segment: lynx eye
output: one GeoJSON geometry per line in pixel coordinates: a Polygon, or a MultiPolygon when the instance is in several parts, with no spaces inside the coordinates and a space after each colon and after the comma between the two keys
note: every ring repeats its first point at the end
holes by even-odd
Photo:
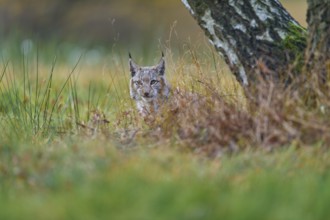
{"type": "Polygon", "coordinates": [[[134,81],[134,84],[137,86],[141,86],[142,84],[142,82],[140,81],[134,81]]]}
{"type": "Polygon", "coordinates": [[[158,80],[151,80],[150,85],[153,85],[159,82],[158,80]]]}

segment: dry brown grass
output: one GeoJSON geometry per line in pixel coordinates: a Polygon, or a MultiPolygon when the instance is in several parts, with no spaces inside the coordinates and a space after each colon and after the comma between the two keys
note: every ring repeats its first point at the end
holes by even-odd
{"type": "Polygon", "coordinates": [[[329,82],[325,85],[320,85],[315,77],[310,77],[306,74],[301,74],[301,77],[297,77],[291,85],[286,87],[262,80],[252,89],[246,90],[246,99],[248,104],[243,105],[237,96],[226,97],[216,85],[203,82],[198,92],[189,92],[183,89],[175,89],[169,102],[155,120],[147,123],[148,129],[140,131],[145,132],[143,137],[149,137],[153,141],[171,143],[183,150],[191,150],[196,153],[202,154],[212,157],[220,156],[223,152],[235,152],[245,149],[263,149],[267,151],[288,146],[307,147],[318,145],[328,147],[330,143],[330,122],[329,118],[330,100],[329,82]]]}
{"type": "MultiPolygon", "coordinates": [[[[174,56],[170,50],[166,50],[167,76],[172,86],[172,95],[159,114],[147,120],[141,119],[135,110],[134,102],[129,98],[128,89],[128,81],[129,75],[124,66],[125,58],[109,58],[105,64],[93,69],[85,67],[83,63],[77,70],[77,74],[73,76],[71,85],[59,100],[59,106],[65,106],[69,109],[60,115],[65,123],[77,123],[58,129],[67,134],[77,133],[84,138],[96,138],[113,143],[120,148],[127,149],[144,146],[173,147],[181,150],[205,155],[209,157],[216,157],[228,152],[235,152],[247,149],[262,149],[268,151],[289,146],[304,147],[319,145],[328,147],[330,143],[330,121],[329,117],[330,101],[329,81],[321,86],[315,74],[302,74],[286,87],[260,80],[257,86],[244,91],[230,74],[222,61],[217,58],[213,50],[198,53],[195,51],[204,51],[197,48],[189,49],[179,56],[174,56]],[[76,94],[75,100],[71,103],[70,95],[76,94]],[[91,74],[94,70],[100,74],[91,74]]],[[[70,68],[60,66],[56,69],[56,76],[60,78],[69,72],[70,68]]],[[[8,71],[8,76],[14,71],[8,71]]]]}

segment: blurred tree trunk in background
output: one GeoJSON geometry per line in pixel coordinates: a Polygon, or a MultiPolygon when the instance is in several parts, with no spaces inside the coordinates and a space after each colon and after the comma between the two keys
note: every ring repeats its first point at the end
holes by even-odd
{"type": "Polygon", "coordinates": [[[306,47],[306,31],[284,8],[278,0],[248,0],[242,1],[220,0],[181,0],[185,5],[201,27],[202,27],[217,51],[222,55],[239,82],[244,85],[252,84],[257,80],[260,75],[267,80],[273,80],[288,79],[288,75],[287,66],[302,58],[306,47]]]}
{"type": "Polygon", "coordinates": [[[330,0],[308,0],[308,10],[307,14],[308,30],[308,47],[306,53],[306,59],[309,70],[313,72],[318,73],[321,80],[324,81],[329,73],[330,69],[330,0]]]}

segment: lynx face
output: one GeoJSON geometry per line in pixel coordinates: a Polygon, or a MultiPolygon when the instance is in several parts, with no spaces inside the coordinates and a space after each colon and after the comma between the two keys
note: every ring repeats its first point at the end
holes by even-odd
{"type": "Polygon", "coordinates": [[[167,99],[169,95],[170,89],[167,83],[164,75],[165,73],[165,63],[163,55],[158,65],[153,66],[141,67],[134,63],[130,55],[129,63],[131,75],[130,86],[130,97],[136,101],[139,112],[144,116],[156,112],[162,103],[167,99]]]}

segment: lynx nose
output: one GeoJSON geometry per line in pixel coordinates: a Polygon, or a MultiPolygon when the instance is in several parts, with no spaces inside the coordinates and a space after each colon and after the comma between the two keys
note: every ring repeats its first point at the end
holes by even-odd
{"type": "Polygon", "coordinates": [[[149,92],[145,92],[144,95],[145,97],[149,97],[150,93],[149,92]]]}

